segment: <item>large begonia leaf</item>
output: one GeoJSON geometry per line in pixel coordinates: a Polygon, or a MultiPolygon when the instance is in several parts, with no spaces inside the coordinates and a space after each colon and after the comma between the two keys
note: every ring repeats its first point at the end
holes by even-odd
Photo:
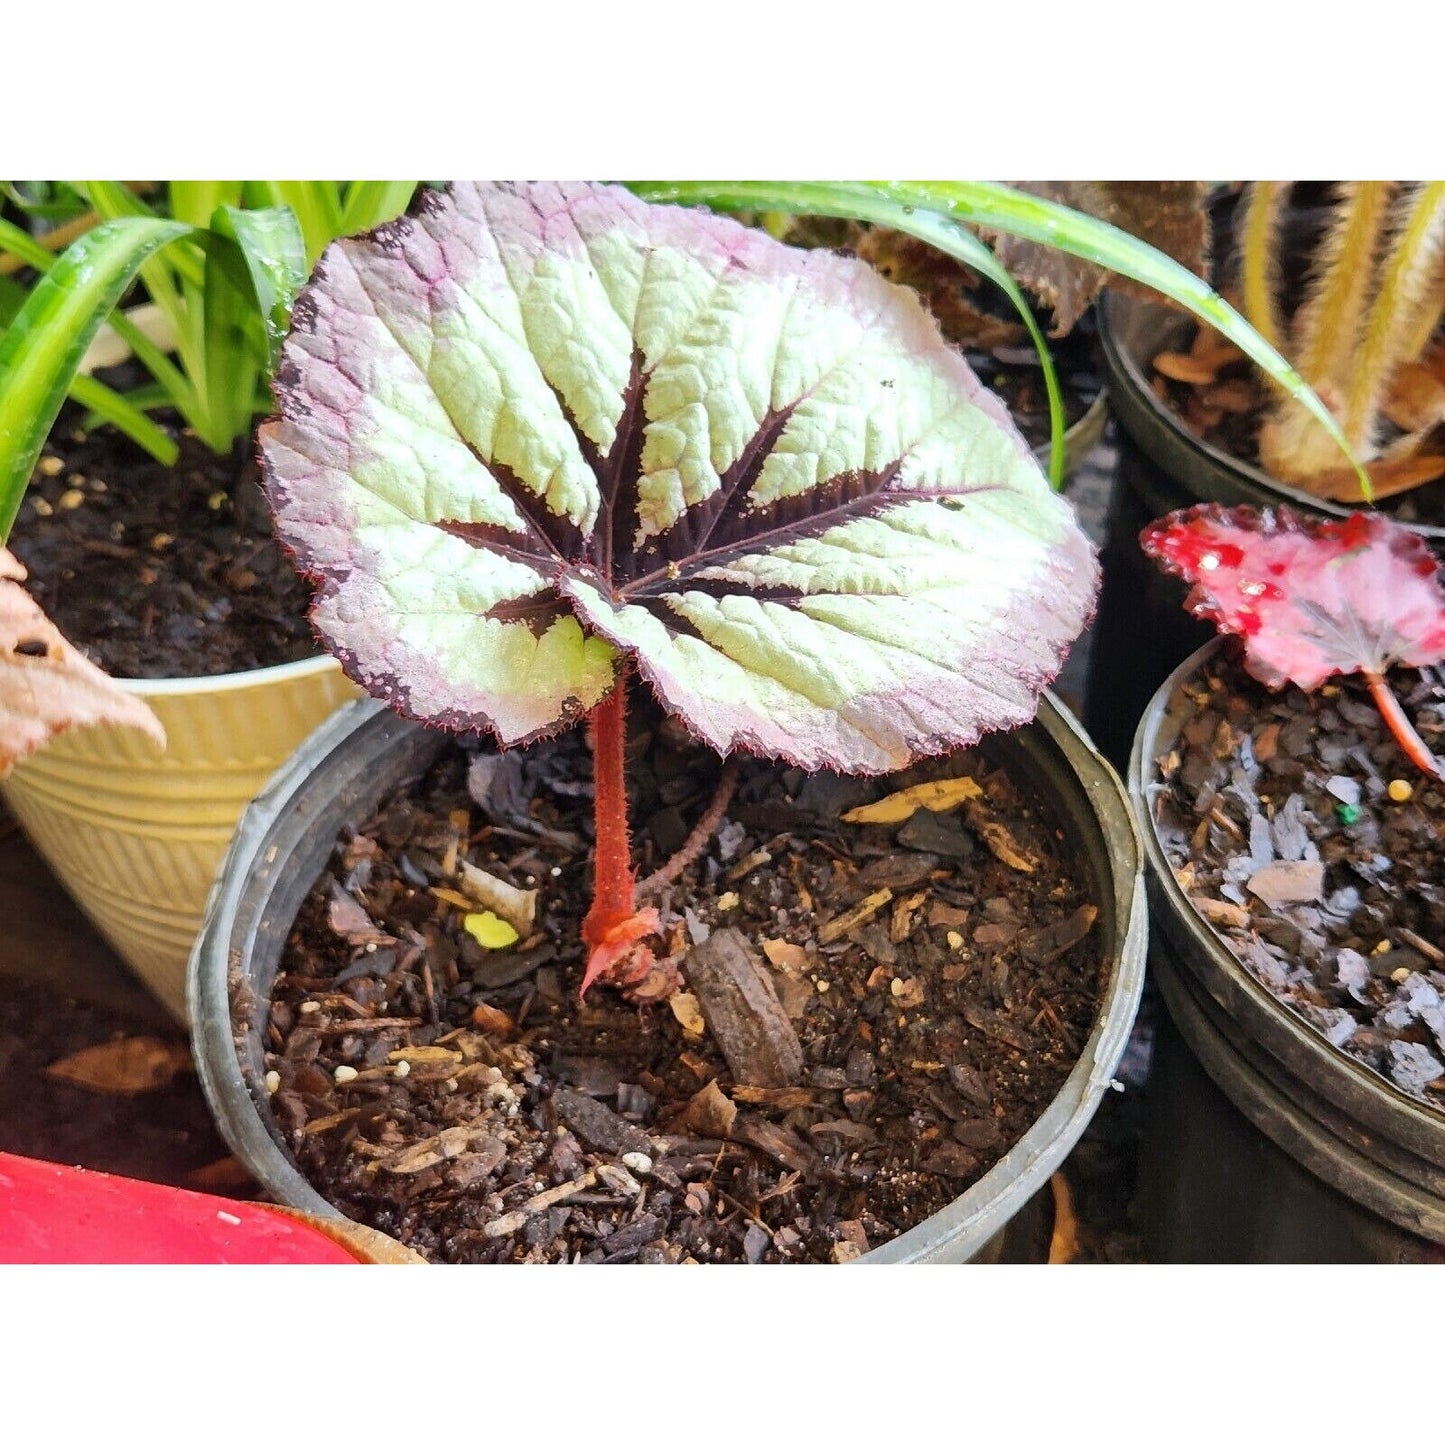
{"type": "Polygon", "coordinates": [[[1418,667],[1445,661],[1445,595],[1436,561],[1421,536],[1377,513],[1357,512],[1342,520],[1311,519],[1282,506],[1275,511],[1207,504],[1168,515],[1144,530],[1140,540],[1147,554],[1194,585],[1185,604],[1191,611],[1244,640],[1246,667],[1260,681],[1277,688],[1289,682],[1309,691],[1333,675],[1359,672],[1377,677],[1396,664],[1418,667]]]}
{"type": "Polygon", "coordinates": [[[57,734],[75,726],[109,722],[138,729],[164,747],[166,735],[149,707],[139,698],[129,694],[71,645],[21,586],[26,570],[8,550],[0,545],[0,778],[57,734]]]}
{"type": "Polygon", "coordinates": [[[1027,720],[1089,613],[1098,572],[1091,548],[1007,417],[913,297],[853,258],[796,250],[718,215],[644,203],[620,188],[587,184],[463,185],[423,196],[417,214],[329,248],[295,310],[277,387],[281,417],[261,430],[268,489],[282,536],[320,585],[313,620],[357,681],[415,717],[456,726],[489,726],[506,743],[543,735],[603,700],[628,653],[665,703],[720,752],[739,746],[803,763],[877,772],[1027,720]]]}

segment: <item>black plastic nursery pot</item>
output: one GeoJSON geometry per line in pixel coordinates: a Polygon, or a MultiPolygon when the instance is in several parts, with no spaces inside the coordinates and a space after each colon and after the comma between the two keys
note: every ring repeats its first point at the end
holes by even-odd
{"type": "Polygon", "coordinates": [[[1152,801],[1159,778],[1157,760],[1170,752],[1181,720],[1169,707],[1180,685],[1216,655],[1224,643],[1217,639],[1179,665],[1157,692],[1140,723],[1127,776],[1146,852],[1151,918],[1150,968],[1173,1025],[1160,1030],[1150,1082],[1139,1201],[1146,1258],[1159,1262],[1393,1262],[1445,1260],[1445,1114],[1410,1096],[1327,1041],[1254,979],[1190,902],[1172,870],[1154,822],[1152,801]]]}
{"type": "MultiPolygon", "coordinates": [[[[212,891],[206,923],[191,958],[188,986],[193,1048],[202,1085],[222,1136],[274,1200],[323,1218],[340,1216],[299,1172],[268,1105],[263,1048],[270,992],[297,909],[323,871],[342,826],[363,820],[387,793],[422,770],[447,743],[445,735],[406,721],[374,701],[361,701],[346,708],[317,730],[246,812],[212,891]]],[[[1128,801],[1120,781],[1067,713],[1046,696],[1031,726],[986,740],[986,752],[1052,810],[1100,911],[1096,925],[1107,970],[1099,1014],[1081,1056],[1050,1106],[997,1164],[945,1209],[861,1258],[874,1263],[990,1261],[1035,1258],[1048,1183],[1108,1092],[1139,1004],[1147,943],[1142,857],[1128,801]]]]}
{"type": "MultiPolygon", "coordinates": [[[[1211,501],[1226,505],[1289,506],[1310,515],[1344,517],[1350,509],[1307,495],[1195,437],[1150,386],[1152,361],[1160,352],[1186,347],[1195,322],[1188,315],[1163,304],[1106,292],[1097,310],[1111,409],[1118,422],[1118,472],[1108,519],[1108,539],[1102,555],[1104,576],[1096,617],[1085,722],[1102,751],[1120,768],[1126,766],[1137,722],[1162,680],[1184,659],[1213,636],[1213,629],[1184,612],[1185,583],[1161,573],[1142,553],[1137,540],[1142,528],[1170,511],[1211,501]]],[[[1429,539],[1438,552],[1445,547],[1445,529],[1422,525],[1411,527],[1429,539]]]]}

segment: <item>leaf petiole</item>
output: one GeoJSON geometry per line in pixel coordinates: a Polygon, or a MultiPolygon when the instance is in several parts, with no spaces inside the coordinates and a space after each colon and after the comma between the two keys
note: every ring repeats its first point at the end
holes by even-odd
{"type": "Polygon", "coordinates": [[[1445,778],[1445,770],[1411,723],[1393,692],[1382,675],[1366,670],[1363,674],[1367,682],[1372,698],[1395,739],[1412,762],[1430,776],[1445,778]]]}
{"type": "Polygon", "coordinates": [[[661,922],[655,908],[636,909],[636,879],[632,869],[625,780],[626,702],[629,670],[624,662],[611,692],[588,714],[594,753],[595,876],[593,901],[581,929],[589,954],[580,994],[600,979],[623,986],[639,984],[651,971],[656,961],[643,940],[656,932],[661,922]]]}

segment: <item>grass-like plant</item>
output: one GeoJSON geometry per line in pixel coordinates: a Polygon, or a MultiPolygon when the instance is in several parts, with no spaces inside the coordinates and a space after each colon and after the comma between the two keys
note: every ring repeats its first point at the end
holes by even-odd
{"type": "Polygon", "coordinates": [[[337,236],[367,229],[399,214],[411,198],[416,182],[169,182],[152,198],[115,181],[82,181],[70,188],[91,210],[67,220],[63,233],[76,237],[59,257],[21,227],[0,218],[0,251],[40,273],[41,281],[27,294],[11,275],[0,278],[0,410],[18,430],[0,433],[0,528],[8,528],[30,469],[67,393],[129,436],[164,464],[176,460],[176,443],[147,413],[168,406],[212,451],[226,455],[271,405],[269,386],[294,297],[319,252],[337,236]],[[107,318],[152,376],[151,384],[121,395],[76,371],[91,340],[107,318]],[[138,277],[164,319],[174,350],[161,346],[116,308],[138,277]]]}

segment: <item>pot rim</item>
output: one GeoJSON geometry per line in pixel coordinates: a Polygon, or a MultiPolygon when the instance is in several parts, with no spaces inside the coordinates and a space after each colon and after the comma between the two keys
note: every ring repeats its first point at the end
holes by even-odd
{"type": "MultiPolygon", "coordinates": [[[[1334,1045],[1258,981],[1224,943],[1217,929],[1195,909],[1177,879],[1154,822],[1149,793],[1159,785],[1155,760],[1169,701],[1178,687],[1224,649],[1227,638],[1216,637],[1194,652],[1169,675],[1151,700],[1136,731],[1127,780],[1133,809],[1136,813],[1153,887],[1186,923],[1197,923],[1210,964],[1244,993],[1256,1015],[1288,1033],[1292,1042],[1306,1051],[1319,1072],[1306,1081],[1312,1086],[1334,1084],[1319,1090],[1335,1106],[1378,1129],[1382,1118],[1402,1112],[1439,1136],[1445,1152],[1445,1113],[1411,1096],[1392,1081],[1334,1045]]],[[[1300,1072],[1280,1059],[1268,1040],[1251,1030],[1251,1037],[1289,1073],[1298,1077],[1300,1072]]]]}
{"type": "MultiPolygon", "coordinates": [[[[1358,508],[1312,496],[1196,436],[1154,391],[1143,368],[1168,344],[1168,331],[1193,319],[1161,302],[1130,296],[1106,289],[1098,305],[1099,335],[1111,388],[1117,388],[1114,408],[1138,442],[1145,443],[1126,422],[1132,416],[1170,434],[1173,443],[1195,454],[1201,461],[1231,476],[1238,482],[1277,497],[1277,503],[1342,519],[1370,505],[1362,500],[1358,508]],[[1137,318],[1159,335],[1159,345],[1142,354],[1120,334],[1125,323],[1137,318]]],[[[1426,537],[1445,539],[1445,526],[1411,522],[1401,524],[1426,537]]]]}
{"type": "MultiPolygon", "coordinates": [[[[1096,1112],[1130,1036],[1142,992],[1148,939],[1142,851],[1138,828],[1122,783],[1069,712],[1045,693],[1035,723],[1076,782],[1080,808],[1088,812],[1108,853],[1101,870],[1112,884],[1117,950],[1095,1022],[1077,1061],[1044,1111],[1015,1143],[974,1185],[924,1221],[861,1257],[858,1263],[926,1262],[941,1257],[966,1258],[975,1253],[1047,1183],[1096,1112]]],[[[279,823],[304,811],[297,801],[308,779],[322,774],[321,764],[364,725],[382,716],[399,729],[421,728],[394,715],[378,700],[365,698],[343,708],[320,726],[245,812],[212,889],[205,920],[191,955],[187,978],[187,997],[196,1067],[213,1116],[230,1147],[274,1194],[285,1188],[283,1201],[324,1217],[340,1214],[308,1181],[265,1125],[241,1067],[232,1026],[230,995],[234,921],[254,866],[265,852],[274,857],[273,834],[279,823]]]]}
{"type": "Polygon", "coordinates": [[[331,653],[323,652],[299,660],[241,671],[207,676],[131,679],[113,678],[125,691],[140,697],[179,697],[275,686],[306,679],[341,665],[331,653]]]}

